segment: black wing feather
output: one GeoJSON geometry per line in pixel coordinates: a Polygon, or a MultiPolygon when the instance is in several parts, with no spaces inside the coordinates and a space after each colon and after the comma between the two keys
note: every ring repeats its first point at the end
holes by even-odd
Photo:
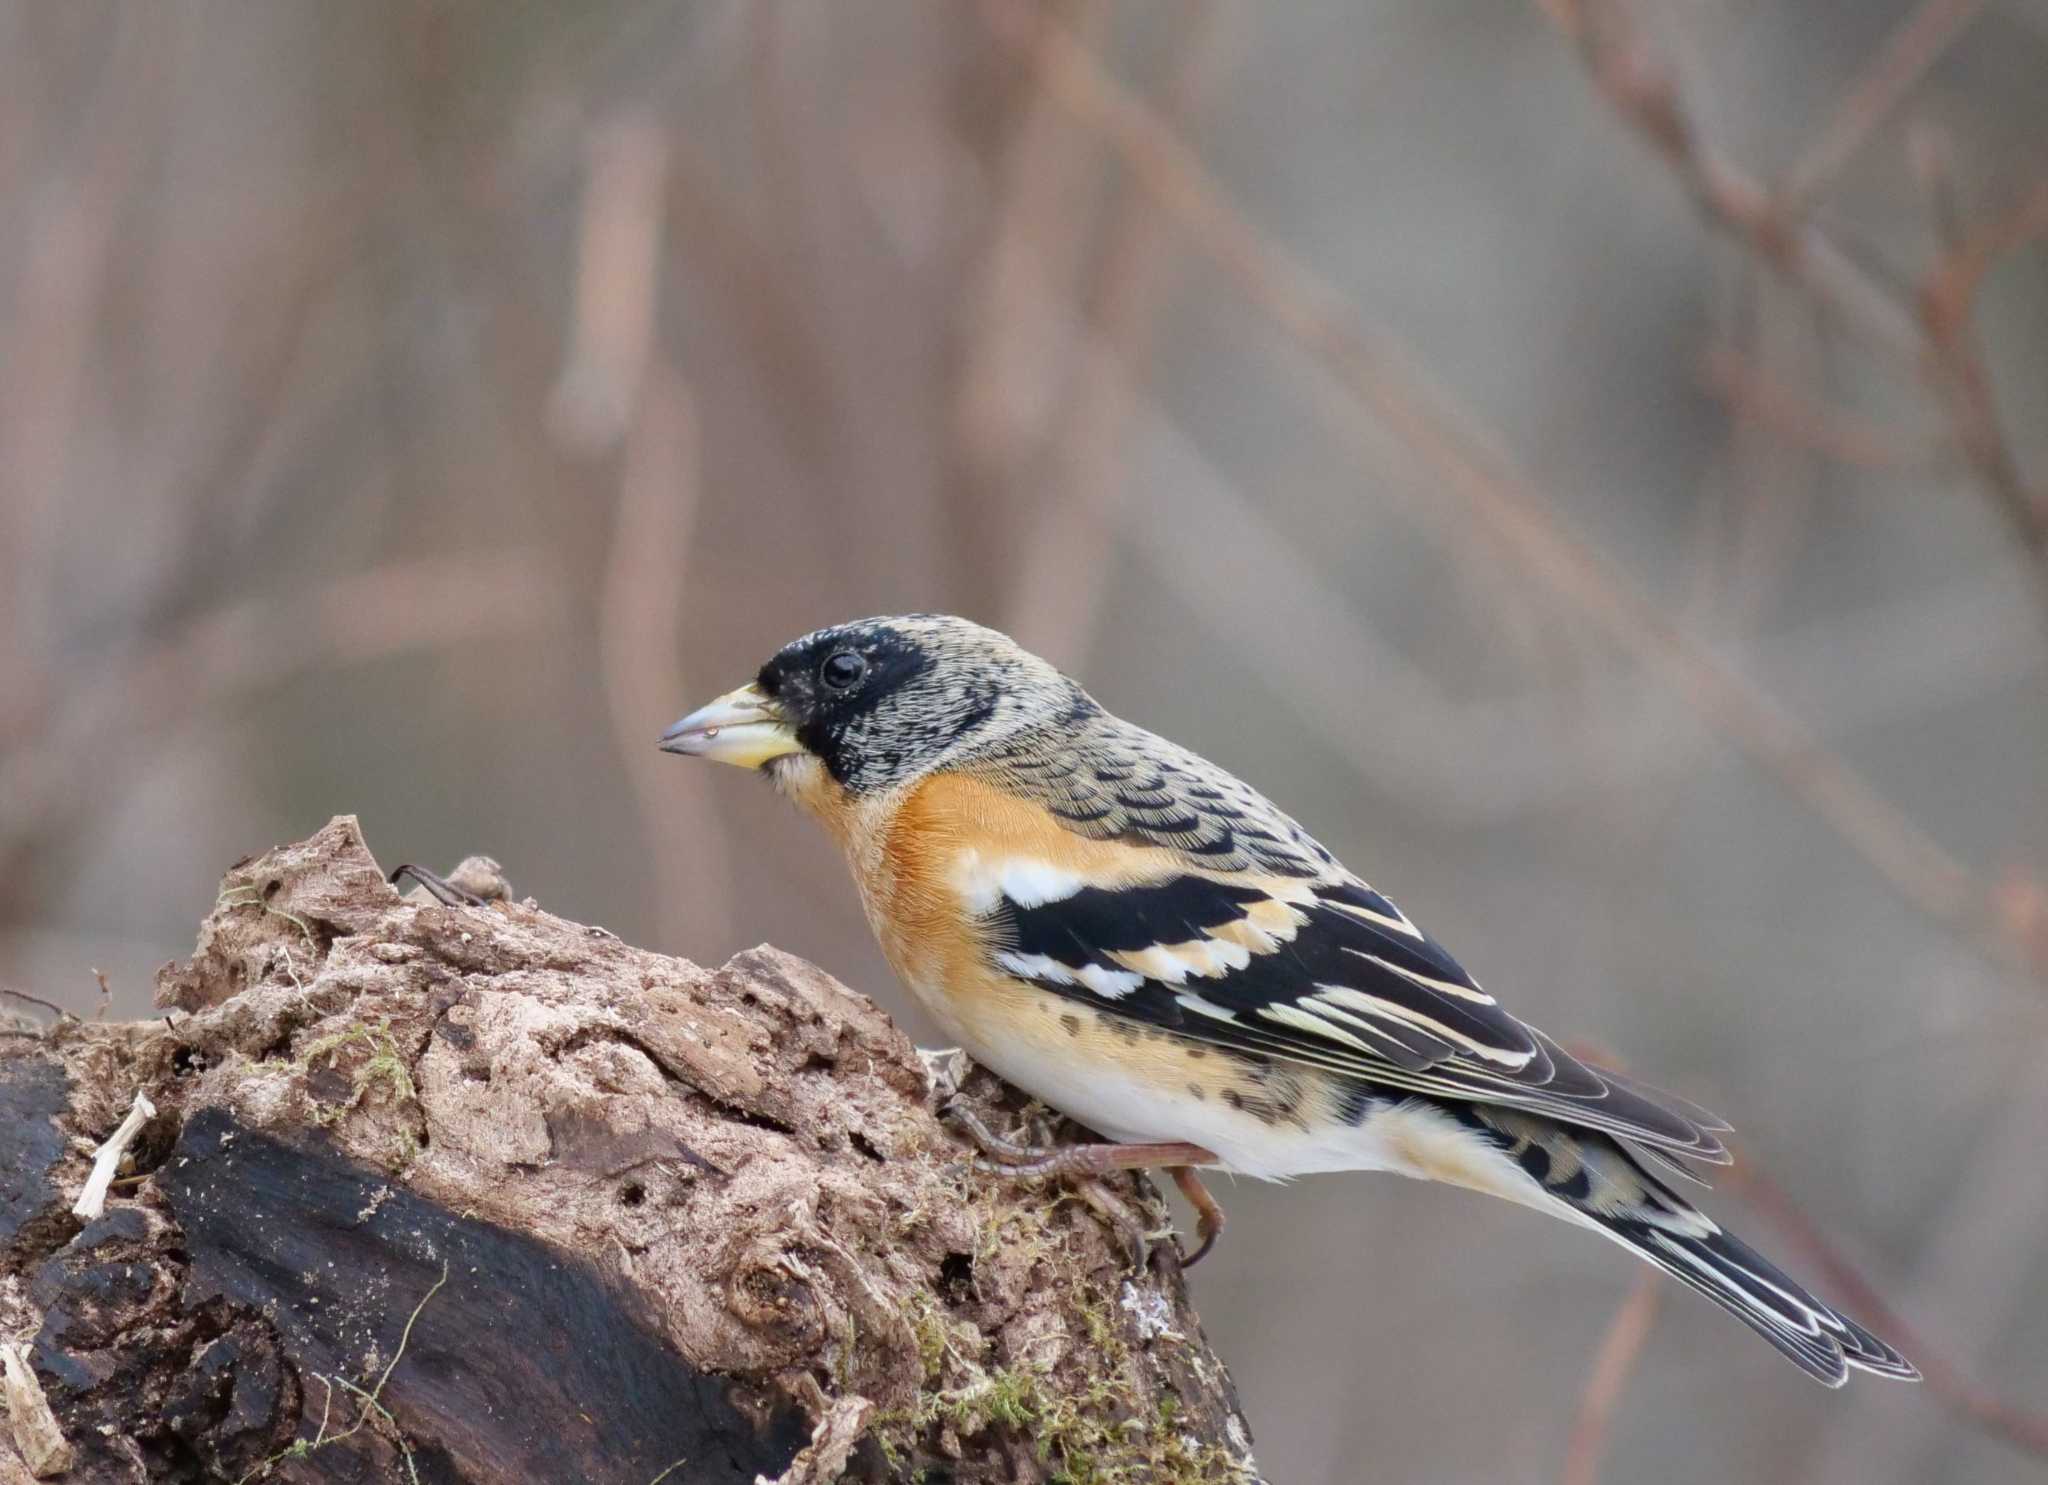
{"type": "Polygon", "coordinates": [[[1440,945],[1422,933],[1385,897],[1351,877],[1290,888],[1282,899],[1252,878],[1234,882],[1187,871],[1144,886],[1082,889],[1064,898],[1025,906],[1005,897],[996,908],[989,939],[999,968],[1097,1008],[1225,1048],[1301,1063],[1403,1089],[1527,1109],[1693,1159],[1723,1162],[1729,1157],[1716,1135],[1728,1126],[1696,1106],[1582,1062],[1496,1004],[1440,945]],[[1241,933],[1228,951],[1233,963],[1185,973],[1133,970],[1131,958],[1159,948],[1219,939],[1259,908],[1287,902],[1293,932],[1260,949],[1246,949],[1241,933]]]}

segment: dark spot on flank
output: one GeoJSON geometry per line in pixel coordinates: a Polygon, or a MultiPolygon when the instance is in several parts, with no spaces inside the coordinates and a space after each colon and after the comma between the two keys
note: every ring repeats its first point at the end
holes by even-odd
{"type": "Polygon", "coordinates": [[[1140,1027],[1135,1023],[1117,1017],[1112,1023],[1112,1029],[1119,1038],[1128,1045],[1135,1045],[1139,1042],[1141,1035],[1140,1027]]]}
{"type": "Polygon", "coordinates": [[[1539,1183],[1547,1183],[1552,1165],[1551,1157],[1548,1151],[1539,1145],[1529,1144],[1517,1154],[1517,1160],[1526,1173],[1539,1183]]]}
{"type": "Polygon", "coordinates": [[[1570,1201],[1578,1202],[1586,1200],[1590,1194],[1591,1181],[1589,1171],[1582,1162],[1579,1168],[1568,1178],[1551,1189],[1559,1195],[1570,1201]]]}
{"type": "Polygon", "coordinates": [[[1245,1107],[1246,1101],[1244,1095],[1237,1090],[1231,1089],[1224,1092],[1223,1099],[1233,1110],[1242,1111],[1245,1107]]]}
{"type": "Polygon", "coordinates": [[[1192,1097],[1198,1101],[1206,1101],[1207,1093],[1203,1087],[1196,1083],[1190,1082],[1187,1086],[1188,1091],[1192,1097]]]}
{"type": "Polygon", "coordinates": [[[1209,1054],[1206,1048],[1195,1046],[1186,1049],[1186,1055],[1191,1060],[1200,1060],[1206,1058],[1209,1054]]]}
{"type": "Polygon", "coordinates": [[[1081,1030],[1081,1024],[1079,1018],[1074,1015],[1069,1014],[1060,1016],[1060,1023],[1069,1036],[1078,1036],[1081,1030]]]}

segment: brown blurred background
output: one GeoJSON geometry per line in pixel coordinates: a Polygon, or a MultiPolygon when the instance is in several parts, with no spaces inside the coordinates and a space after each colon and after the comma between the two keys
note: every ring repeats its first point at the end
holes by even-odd
{"type": "Polygon", "coordinates": [[[0,5],[0,978],[82,1012],[145,1013],[155,965],[184,953],[229,861],[354,811],[386,864],[489,852],[545,906],[707,963],[765,938],[815,959],[930,1034],[884,967],[828,843],[759,784],[657,755],[661,728],[813,625],[874,612],[951,609],[1014,631],[1123,712],[1247,775],[1439,935],[1517,1011],[1734,1117],[1751,1179],[1726,1180],[1716,1210],[1847,1302],[1859,1273],[1884,1293],[1931,1385],[1814,1389],[1735,1325],[1675,1290],[1610,1332],[1636,1275],[1609,1247],[1501,1204],[1379,1176],[1228,1190],[1232,1232],[1195,1286],[1276,1481],[1755,1480],[2000,1482],[2042,1476],[2048,1356],[2048,688],[2048,5],[1891,0],[1384,0],[1345,4],[708,0],[696,4],[39,2],[0,5]]]}

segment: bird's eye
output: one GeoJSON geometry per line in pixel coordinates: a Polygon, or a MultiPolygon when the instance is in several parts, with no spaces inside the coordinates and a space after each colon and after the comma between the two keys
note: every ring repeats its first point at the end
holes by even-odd
{"type": "Polygon", "coordinates": [[[866,660],[859,653],[849,650],[842,650],[833,654],[826,659],[820,669],[820,679],[829,690],[842,691],[849,689],[864,676],[868,668],[866,660]]]}

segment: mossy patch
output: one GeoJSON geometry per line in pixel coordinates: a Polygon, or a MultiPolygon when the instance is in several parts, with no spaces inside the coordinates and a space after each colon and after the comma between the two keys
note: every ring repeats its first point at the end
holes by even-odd
{"type": "MultiPolygon", "coordinates": [[[[382,1089],[386,1106],[396,1109],[419,1104],[417,1085],[388,1019],[380,1019],[374,1026],[358,1021],[313,1039],[299,1054],[294,1063],[305,1073],[324,1063],[348,1076],[348,1094],[339,1101],[316,1100],[313,1119],[320,1126],[332,1126],[370,1100],[373,1093],[382,1089]]],[[[392,1128],[392,1168],[402,1172],[419,1155],[424,1145],[421,1135],[407,1122],[392,1128]]]]}
{"type": "Polygon", "coordinates": [[[382,1020],[374,1028],[359,1022],[316,1038],[303,1049],[296,1061],[302,1069],[309,1069],[319,1061],[339,1062],[342,1051],[362,1046],[368,1054],[350,1071],[352,1094],[347,1102],[323,1113],[322,1122],[330,1123],[362,1103],[371,1089],[380,1083],[388,1087],[394,1102],[417,1102],[417,1092],[411,1073],[397,1046],[388,1020],[382,1020]]]}
{"type": "Polygon", "coordinates": [[[1116,1308],[1115,1294],[1097,1279],[1075,1279],[1072,1263],[1038,1261],[1064,1254],[1068,1222],[1087,1219],[1065,1211],[1079,1199],[1056,1187],[1043,1192],[1043,1200],[1019,1202],[995,1182],[972,1182],[960,1194],[976,1216],[976,1268],[992,1263],[1024,1268],[1061,1291],[1052,1296],[1061,1311],[1079,1318],[1086,1344],[1044,1360],[991,1364],[989,1339],[929,1289],[912,1292],[909,1307],[923,1383],[909,1406],[876,1413],[872,1425],[893,1471],[919,1481],[951,1451],[946,1443],[999,1428],[1026,1442],[1059,1485],[1240,1485],[1256,1476],[1222,1446],[1201,1443],[1180,1426],[1180,1400],[1169,1393],[1148,1410],[1142,1375],[1116,1308]]]}

